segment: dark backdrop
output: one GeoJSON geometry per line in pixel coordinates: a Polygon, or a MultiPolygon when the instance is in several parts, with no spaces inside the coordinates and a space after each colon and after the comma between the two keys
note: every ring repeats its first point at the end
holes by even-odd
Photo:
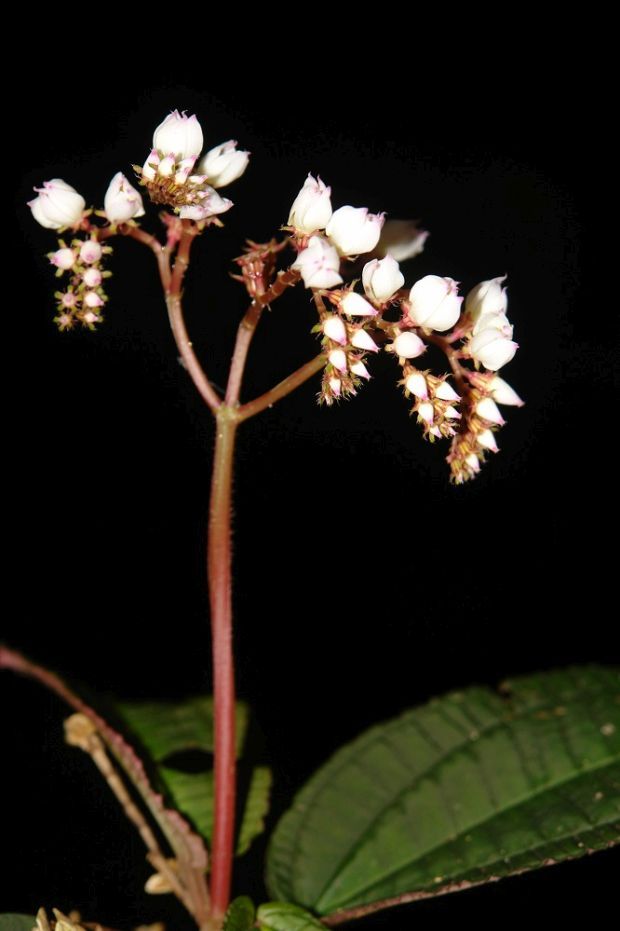
{"type": "MultiPolygon", "coordinates": [[[[52,323],[54,279],[43,253],[53,248],[53,235],[35,226],[23,205],[34,183],[61,176],[99,206],[112,173],[145,160],[153,129],[174,106],[199,114],[208,147],[231,137],[254,153],[249,170],[229,191],[237,206],[197,247],[187,285],[187,324],[212,378],[220,386],[244,300],[242,288],[226,277],[246,235],[261,240],[276,231],[309,170],[331,183],[335,204],[366,205],[394,217],[417,218],[432,232],[424,255],[403,268],[409,282],[429,272],[453,276],[467,289],[482,279],[508,273],[509,312],[521,350],[503,374],[528,402],[522,410],[509,410],[500,450],[472,485],[449,486],[444,447],[424,444],[395,385],[395,364],[377,359],[375,379],[352,401],[326,411],[315,404],[316,380],[241,430],[235,491],[235,599],[240,696],[251,702],[263,735],[263,756],[276,769],[273,814],[283,812],[296,788],[336,747],[369,725],[446,690],[564,664],[618,661],[613,545],[602,538],[616,487],[610,433],[613,337],[593,302],[587,251],[590,117],[575,110],[576,78],[558,80],[537,49],[528,49],[537,67],[508,81],[509,65],[474,75],[467,66],[445,89],[436,70],[417,64],[381,72],[360,58],[300,74],[292,61],[281,78],[263,69],[177,67],[137,77],[108,66],[22,96],[17,242],[22,272],[5,293],[7,551],[9,568],[3,639],[66,676],[108,693],[172,698],[209,687],[207,613],[203,573],[204,527],[213,436],[211,423],[175,357],[151,254],[132,242],[115,242],[105,326],[96,333],[59,334],[52,323]]],[[[141,847],[85,758],[62,745],[61,704],[33,684],[6,675],[0,681],[4,721],[5,855],[0,910],[33,911],[40,903],[71,908],[116,927],[181,914],[161,899],[134,897],[147,874],[141,847]]],[[[367,920],[361,927],[398,929],[413,921],[504,920],[506,914],[565,920],[611,904],[619,858],[612,852],[367,920]]],[[[252,350],[244,397],[254,396],[316,352],[312,309],[300,289],[266,314],[252,350]]],[[[261,843],[240,865],[238,891],[260,895],[261,843]]],[[[144,227],[158,228],[153,210],[144,227]]]]}

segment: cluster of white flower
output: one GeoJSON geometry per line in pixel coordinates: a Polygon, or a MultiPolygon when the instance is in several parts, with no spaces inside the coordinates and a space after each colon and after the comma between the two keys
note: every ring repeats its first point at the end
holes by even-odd
{"type": "Polygon", "coordinates": [[[249,152],[237,150],[237,141],[230,140],[209,150],[196,166],[204,141],[202,129],[195,115],[189,116],[174,110],[155,130],[153,138],[153,147],[143,167],[136,169],[153,202],[169,205],[176,209],[182,219],[205,221],[229,210],[233,205],[232,201],[219,195],[215,189],[226,186],[236,180],[244,173],[249,161],[249,152]]]}
{"type": "Polygon", "coordinates": [[[103,287],[103,282],[111,273],[102,269],[101,263],[104,255],[112,252],[111,246],[102,246],[95,238],[74,239],[69,247],[63,239],[58,240],[59,249],[48,254],[51,264],[55,266],[57,278],[69,274],[69,281],[66,289],[55,293],[58,313],[54,319],[61,330],[69,330],[79,323],[92,331],[103,319],[101,311],[107,299],[103,287]]]}
{"type": "MultiPolygon", "coordinates": [[[[325,360],[320,400],[328,404],[356,393],[359,386],[371,377],[365,362],[382,348],[398,360],[405,397],[413,399],[413,409],[427,439],[451,438],[449,457],[453,481],[461,482],[476,475],[487,451],[498,451],[494,433],[504,422],[497,404],[522,405],[515,391],[495,373],[514,357],[517,347],[507,315],[505,276],[481,282],[468,293],[464,303],[455,279],[432,274],[424,276],[407,289],[398,263],[421,252],[427,235],[404,220],[384,226],[385,215],[347,204],[333,210],[330,187],[310,173],[290,208],[286,239],[262,244],[250,243],[238,262],[249,297],[264,306],[300,280],[313,292],[320,320],[314,330],[321,335],[325,360]],[[450,363],[456,388],[442,375],[416,369],[411,362],[426,352],[430,344],[439,348],[450,363]],[[367,255],[361,274],[363,294],[356,291],[356,280],[345,284],[347,264],[367,255]],[[289,242],[297,254],[290,266],[278,270],[275,259],[289,242]]],[[[93,328],[100,320],[104,302],[102,256],[111,249],[100,242],[118,232],[152,242],[156,240],[136,229],[135,219],[144,215],[143,198],[120,171],[111,180],[104,199],[104,210],[93,212],[108,221],[105,227],[93,226],[82,195],[60,178],[45,182],[29,205],[36,220],[49,229],[82,231],[86,239],[59,240],[59,248],[49,256],[59,275],[70,275],[67,290],[57,293],[59,326],[65,330],[78,323],[93,328]]],[[[200,158],[204,140],[198,119],[175,110],[154,130],[152,150],[143,167],[134,167],[153,204],[167,204],[181,219],[163,214],[165,224],[177,230],[192,224],[199,233],[233,205],[217,191],[242,176],[250,157],[231,140],[215,147],[200,158]]],[[[170,259],[180,238],[169,230],[166,257],[170,259]]]]}
{"type": "MultiPolygon", "coordinates": [[[[413,409],[427,439],[452,438],[449,457],[453,480],[460,483],[477,473],[486,451],[497,451],[494,431],[504,423],[496,403],[522,404],[517,394],[494,373],[513,358],[518,345],[512,341],[512,327],[506,315],[507,299],[502,277],[482,282],[468,293],[463,311],[463,297],[458,294],[458,283],[450,277],[427,275],[415,282],[408,292],[402,290],[405,279],[393,254],[366,262],[361,275],[365,297],[355,291],[355,284],[343,286],[343,261],[374,251],[381,238],[384,214],[370,214],[367,209],[344,206],[332,211],[331,188],[320,179],[309,175],[291,207],[287,225],[298,254],[292,266],[318,299],[319,324],[314,329],[322,334],[326,362],[319,400],[326,403],[355,394],[361,382],[371,377],[364,362],[367,352],[375,352],[382,346],[397,358],[402,369],[402,384],[406,397],[414,397],[413,409]],[[409,362],[425,352],[429,343],[438,345],[450,360],[460,393],[447,380],[447,376],[419,370],[409,362]],[[385,319],[393,307],[401,312],[398,320],[385,319]],[[467,358],[475,361],[474,371],[462,364],[467,358]],[[351,318],[361,318],[362,322],[352,325],[351,318]],[[336,310],[326,310],[326,300],[336,310]],[[481,364],[487,372],[479,372],[481,364]]],[[[424,239],[413,252],[420,252],[424,239]]]]}

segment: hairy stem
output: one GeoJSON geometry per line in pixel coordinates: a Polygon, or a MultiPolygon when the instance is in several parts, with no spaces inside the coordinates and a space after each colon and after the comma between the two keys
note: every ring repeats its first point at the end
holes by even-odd
{"type": "Polygon", "coordinates": [[[261,316],[263,308],[257,301],[253,301],[239,325],[229,375],[225,401],[226,405],[234,407],[238,404],[244,370],[250,345],[261,316]]]}
{"type": "Polygon", "coordinates": [[[235,695],[232,631],[231,551],[231,496],[235,439],[237,424],[236,416],[229,407],[222,405],[216,414],[216,443],[211,495],[207,563],[210,597],[214,687],[214,824],[211,849],[211,898],[214,922],[220,923],[229,904],[234,850],[236,782],[235,695]]]}
{"type": "Polygon", "coordinates": [[[292,392],[324,367],[327,357],[321,353],[288,376],[271,389],[253,400],[237,408],[237,420],[241,422],[263,411],[292,392]]]}

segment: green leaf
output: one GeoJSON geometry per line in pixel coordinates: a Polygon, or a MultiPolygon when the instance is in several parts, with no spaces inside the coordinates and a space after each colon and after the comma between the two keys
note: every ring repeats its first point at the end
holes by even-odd
{"type": "Polygon", "coordinates": [[[255,908],[251,899],[246,896],[241,896],[234,899],[228,907],[224,920],[223,931],[250,931],[254,924],[255,912],[255,908]]]}
{"type": "Polygon", "coordinates": [[[499,692],[477,687],[450,694],[365,733],[340,751],[309,780],[276,828],[268,854],[268,887],[274,897],[296,902],[322,915],[355,908],[359,913],[471,885],[589,853],[620,842],[620,671],[588,666],[529,676],[507,682],[499,692]]]}
{"type": "Polygon", "coordinates": [[[271,931],[318,931],[325,931],[325,926],[313,915],[298,906],[281,902],[270,902],[262,905],[258,908],[257,917],[259,927],[271,931]]]}
{"type": "MultiPolygon", "coordinates": [[[[213,827],[213,771],[198,773],[186,773],[170,767],[160,766],[159,773],[175,806],[186,816],[190,818],[201,835],[210,841],[213,827]]],[[[239,831],[236,854],[241,855],[247,852],[252,842],[264,829],[264,820],[269,807],[269,796],[271,784],[271,771],[264,767],[257,767],[252,771],[249,789],[245,800],[243,814],[239,831]]]]}
{"type": "MultiPolygon", "coordinates": [[[[194,750],[213,752],[213,698],[206,696],[197,696],[180,703],[162,702],[120,703],[117,707],[130,730],[134,732],[152,757],[161,780],[176,808],[191,819],[199,833],[210,840],[213,827],[213,775],[212,771],[188,772],[175,765],[174,755],[194,750]]],[[[264,819],[268,810],[271,781],[270,771],[262,766],[252,770],[238,837],[237,854],[245,853],[254,838],[264,830],[264,819]]],[[[236,730],[237,754],[240,756],[248,725],[248,707],[238,702],[236,709],[236,730]]]]}
{"type": "Polygon", "coordinates": [[[36,919],[31,916],[13,913],[0,914],[0,931],[32,931],[36,926],[36,919]]]}
{"type": "Polygon", "coordinates": [[[269,809],[269,804],[272,781],[272,775],[270,769],[266,767],[256,767],[252,773],[237,843],[237,856],[246,853],[255,837],[264,831],[265,819],[269,809]]]}
{"type": "MultiPolygon", "coordinates": [[[[143,745],[157,762],[161,762],[173,754],[190,750],[201,750],[212,754],[214,743],[213,701],[211,696],[196,696],[182,702],[145,702],[133,703],[127,702],[117,703],[116,707],[129,727],[140,739],[143,745]]],[[[236,729],[237,755],[240,755],[247,727],[248,711],[246,704],[236,703],[236,729]]]]}

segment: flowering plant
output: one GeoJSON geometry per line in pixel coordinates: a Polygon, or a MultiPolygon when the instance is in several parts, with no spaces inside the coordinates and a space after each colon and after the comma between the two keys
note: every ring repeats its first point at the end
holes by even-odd
{"type": "MultiPolygon", "coordinates": [[[[617,764],[619,748],[611,697],[616,687],[612,673],[592,668],[571,677],[562,672],[516,680],[505,687],[506,699],[479,688],[453,694],[366,733],[335,755],[307,784],[276,828],[268,853],[268,888],[275,901],[257,907],[245,895],[231,901],[233,861],[263,828],[271,777],[263,767],[253,771],[239,828],[235,769],[244,731],[243,712],[235,701],[232,631],[230,522],[235,441],[239,426],[321,372],[319,401],[327,405],[356,396],[371,377],[372,359],[384,350],[394,359],[400,384],[426,440],[449,442],[447,459],[454,484],[475,478],[489,452],[497,452],[496,433],[505,421],[497,405],[522,406],[516,391],[497,374],[516,354],[503,275],[476,284],[463,299],[453,278],[429,273],[407,286],[400,264],[420,253],[428,235],[409,224],[396,235],[385,216],[348,204],[333,210],[330,187],[310,174],[294,200],[282,233],[263,243],[249,241],[237,262],[236,278],[248,293],[249,307],[238,328],[226,389],[219,392],[203,367],[186,330],[182,293],[195,242],[234,205],[218,192],[244,174],[250,157],[231,140],[209,150],[201,159],[203,132],[197,118],[174,111],[155,130],[152,149],[142,167],[135,166],[135,185],[118,172],[109,184],[102,211],[87,210],[83,197],[62,179],[45,182],[30,205],[34,219],[61,236],[49,257],[63,286],[56,292],[59,329],[96,328],[103,322],[111,240],[120,235],[147,246],[155,256],[173,335],[184,367],[217,424],[207,554],[213,657],[213,699],[199,697],[176,708],[120,706],[121,726],[115,728],[53,674],[6,647],[0,651],[0,665],[35,677],[62,696],[75,710],[66,725],[67,742],[88,752],[145,842],[154,872],[145,885],[148,894],[174,894],[201,929],[246,929],[254,924],[277,931],[334,925],[389,906],[461,888],[563,858],[568,837],[583,851],[615,842],[617,801],[597,799],[595,782],[617,764]],[[316,309],[320,352],[273,387],[250,401],[241,401],[243,374],[253,337],[265,311],[297,285],[309,293],[316,309]],[[573,809],[586,783],[594,801],[577,823],[558,832],[558,806],[536,842],[523,826],[540,817],[539,802],[553,796],[558,780],[567,785],[566,807],[573,809]],[[538,748],[553,741],[561,729],[572,749],[542,772],[522,765],[521,743],[538,748]],[[213,772],[194,778],[171,763],[175,753],[193,745],[213,753],[213,772]],[[142,193],[163,208],[164,242],[137,223],[145,214],[142,193]],[[606,719],[599,727],[587,723],[585,711],[596,705],[606,719]],[[147,770],[132,747],[136,736],[147,752],[147,770]],[[434,351],[444,360],[438,369],[420,362],[434,351]],[[453,824],[447,825],[442,794],[449,795],[453,824]],[[139,794],[139,806],[127,790],[127,783],[139,794]],[[493,822],[491,843],[484,826],[493,822]]],[[[79,921],[56,912],[56,928],[72,929],[79,921]]],[[[41,931],[48,927],[45,912],[36,919],[41,931]]]]}

